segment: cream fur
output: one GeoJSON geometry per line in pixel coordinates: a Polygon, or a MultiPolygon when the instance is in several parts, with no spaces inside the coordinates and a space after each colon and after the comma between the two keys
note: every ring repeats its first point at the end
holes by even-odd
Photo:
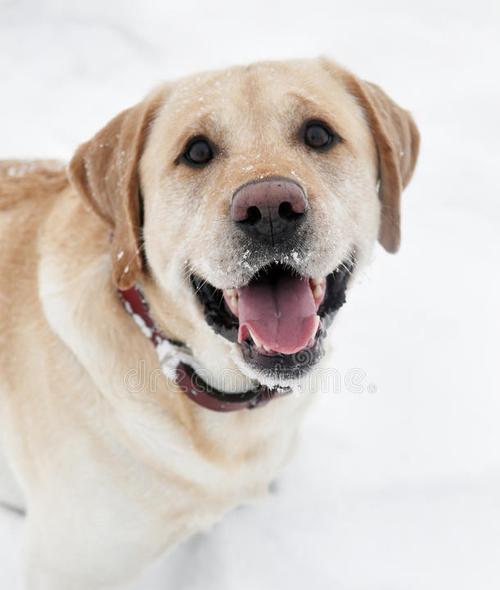
{"type": "MultiPolygon", "coordinates": [[[[31,590],[95,590],[119,584],[136,576],[152,559],[198,530],[207,528],[235,506],[261,497],[291,452],[301,418],[313,399],[305,381],[296,393],[254,411],[220,414],[198,407],[177,391],[175,384],[160,376],[154,387],[132,392],[123,377],[141,361],[145,375],[158,374],[158,361],[152,346],[120,306],[111,277],[115,261],[109,247],[109,224],[91,211],[63,173],[50,164],[0,164],[0,277],[0,421],[2,451],[3,499],[27,507],[25,538],[27,587],[31,590]]],[[[376,145],[365,112],[345,84],[346,72],[333,65],[335,75],[320,61],[266,63],[196,76],[165,85],[153,93],[158,106],[139,165],[145,212],[144,242],[152,273],[139,276],[155,315],[167,333],[187,343],[220,388],[226,371],[234,372],[234,389],[245,390],[263,377],[246,367],[234,345],[215,335],[204,321],[184,273],[191,267],[219,288],[242,285],[253,271],[241,263],[247,258],[232,234],[227,212],[233,190],[248,180],[273,173],[293,177],[306,188],[315,218],[315,234],[308,252],[300,254],[304,271],[318,277],[332,271],[355,245],[360,268],[369,260],[380,224],[376,145]],[[347,142],[326,160],[292,143],[292,130],[308,114],[327,116],[347,142]],[[173,163],[186,137],[202,129],[216,138],[226,149],[219,165],[203,175],[173,163]]]]}

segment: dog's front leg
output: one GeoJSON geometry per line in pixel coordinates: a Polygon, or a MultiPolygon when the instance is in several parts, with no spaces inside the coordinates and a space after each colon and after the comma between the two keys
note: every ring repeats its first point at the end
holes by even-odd
{"type": "Polygon", "coordinates": [[[94,584],[91,585],[85,575],[77,571],[70,574],[66,571],[68,567],[67,556],[63,552],[56,556],[52,552],[50,540],[50,526],[45,529],[36,527],[29,520],[25,526],[23,544],[23,560],[24,586],[25,590],[101,590],[102,586],[94,584]]]}
{"type": "Polygon", "coordinates": [[[95,536],[83,524],[79,529],[71,528],[56,514],[49,519],[36,519],[29,516],[25,525],[23,544],[23,558],[25,586],[26,590],[110,590],[118,587],[136,577],[150,560],[141,551],[138,541],[125,544],[118,539],[112,544],[101,536],[95,536]]]}
{"type": "Polygon", "coordinates": [[[103,590],[103,586],[90,586],[84,581],[69,578],[65,575],[54,571],[45,570],[40,564],[30,563],[25,574],[25,586],[26,590],[103,590]]]}

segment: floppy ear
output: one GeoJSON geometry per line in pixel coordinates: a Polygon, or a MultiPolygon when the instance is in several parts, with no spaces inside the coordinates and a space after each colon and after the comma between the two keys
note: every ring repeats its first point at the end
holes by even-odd
{"type": "Polygon", "coordinates": [[[124,290],[132,286],[142,268],[141,243],[141,200],[139,180],[139,163],[145,144],[149,128],[163,100],[164,93],[159,90],[137,105],[124,111],[113,119],[89,141],[83,144],[78,148],[69,165],[69,178],[84,199],[98,215],[111,226],[111,252],[113,264],[112,274],[115,285],[124,290]]]}
{"type": "Polygon", "coordinates": [[[360,80],[348,72],[344,72],[344,77],[347,88],[354,95],[365,112],[375,143],[378,155],[379,179],[379,197],[381,201],[381,219],[379,233],[379,241],[386,250],[393,253],[399,249],[400,241],[400,199],[402,191],[410,181],[415,167],[419,149],[420,137],[415,123],[410,113],[400,107],[386,95],[384,91],[375,84],[360,80]]]}

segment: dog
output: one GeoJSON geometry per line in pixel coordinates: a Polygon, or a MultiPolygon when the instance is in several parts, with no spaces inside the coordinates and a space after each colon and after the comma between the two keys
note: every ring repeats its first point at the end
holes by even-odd
{"type": "Polygon", "coordinates": [[[195,75],[161,85],[137,105],[119,114],[91,139],[79,147],[67,167],[56,162],[3,162],[0,166],[0,425],[4,502],[26,510],[24,541],[26,587],[32,590],[94,590],[124,583],[138,575],[148,563],[197,531],[207,529],[232,508],[262,496],[291,453],[301,420],[313,399],[312,377],[325,368],[329,327],[357,274],[369,261],[377,239],[388,252],[396,252],[400,243],[400,196],[413,174],[419,149],[419,133],[410,114],[395,104],[378,86],[362,80],[329,59],[265,62],[195,75]]]}

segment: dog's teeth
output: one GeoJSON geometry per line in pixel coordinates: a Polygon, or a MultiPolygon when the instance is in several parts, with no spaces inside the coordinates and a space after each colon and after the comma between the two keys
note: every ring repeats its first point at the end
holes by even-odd
{"type": "Polygon", "coordinates": [[[257,348],[261,348],[263,347],[262,344],[256,335],[250,330],[249,331],[250,335],[254,343],[257,348]]]}
{"type": "Polygon", "coordinates": [[[321,300],[323,296],[324,292],[323,287],[319,284],[315,286],[313,291],[313,295],[316,300],[321,300]]]}
{"type": "Polygon", "coordinates": [[[269,348],[261,342],[259,338],[250,330],[250,335],[257,349],[263,350],[269,353],[274,352],[269,348]]]}
{"type": "Polygon", "coordinates": [[[326,284],[326,280],[324,277],[320,279],[311,278],[310,281],[310,285],[313,292],[314,293],[318,288],[323,290],[324,292],[326,284]]]}
{"type": "Polygon", "coordinates": [[[314,339],[317,333],[320,326],[320,321],[321,321],[319,316],[317,315],[314,317],[316,318],[315,320],[316,326],[314,330],[314,336],[312,339],[314,342],[314,339]]]}
{"type": "Polygon", "coordinates": [[[239,302],[237,289],[224,289],[224,298],[228,307],[233,314],[237,316],[238,314],[238,302],[239,302]]]}

